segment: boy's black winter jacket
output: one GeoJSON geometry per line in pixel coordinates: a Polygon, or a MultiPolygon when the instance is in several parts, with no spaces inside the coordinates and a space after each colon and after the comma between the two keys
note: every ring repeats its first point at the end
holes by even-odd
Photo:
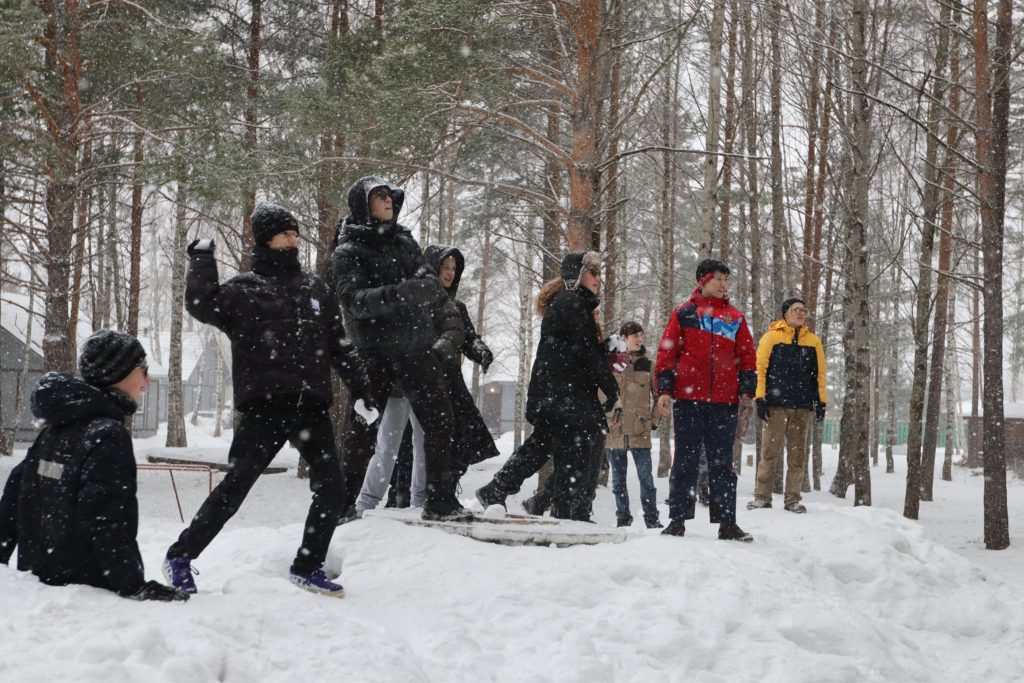
{"type": "Polygon", "coordinates": [[[553,297],[542,319],[538,348],[529,384],[526,417],[535,426],[539,421],[563,425],[569,429],[581,428],[592,434],[606,429],[605,416],[598,398],[598,389],[602,391],[611,403],[617,399],[618,387],[608,363],[607,353],[599,342],[593,312],[598,304],[598,298],[585,288],[560,291],[553,297]]]}
{"type": "Polygon", "coordinates": [[[328,406],[332,400],[330,368],[334,367],[355,397],[368,397],[365,367],[358,353],[346,339],[340,311],[335,296],[318,277],[301,271],[296,250],[279,251],[257,246],[253,251],[252,269],[219,285],[216,264],[212,252],[195,252],[191,255],[185,294],[186,310],[199,321],[216,326],[230,338],[232,351],[232,370],[235,406],[241,410],[253,401],[316,407],[328,406]]]}
{"type": "Polygon", "coordinates": [[[125,597],[136,593],[144,584],[143,564],[137,543],[138,511],[136,496],[136,466],[130,437],[124,423],[126,416],[136,412],[136,403],[120,392],[106,392],[69,375],[50,373],[41,378],[31,397],[32,413],[47,423],[24,459],[10,474],[0,502],[0,560],[7,564],[14,548],[18,547],[18,569],[35,573],[43,583],[54,585],[83,584],[109,589],[125,597]]]}
{"type": "Polygon", "coordinates": [[[366,177],[354,184],[348,194],[349,215],[340,223],[332,262],[334,286],[344,314],[345,325],[353,344],[360,349],[391,357],[401,357],[430,349],[438,338],[432,319],[432,305],[441,293],[435,272],[431,270],[411,232],[397,222],[402,204],[402,191],[379,178],[366,177]],[[393,200],[393,219],[387,223],[371,219],[368,212],[369,194],[374,188],[383,186],[391,189],[393,200]],[[424,290],[432,290],[428,301],[418,301],[406,281],[419,280],[424,290]]]}

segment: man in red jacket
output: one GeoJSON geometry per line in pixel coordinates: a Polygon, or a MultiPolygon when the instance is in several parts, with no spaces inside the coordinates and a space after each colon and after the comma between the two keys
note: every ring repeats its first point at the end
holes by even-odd
{"type": "Polygon", "coordinates": [[[689,300],[674,310],[660,341],[655,370],[658,383],[659,404],[664,414],[672,401],[675,447],[675,456],[670,476],[669,513],[671,522],[662,533],[677,536],[685,535],[685,520],[694,518],[699,459],[702,449],[706,452],[709,471],[711,523],[719,522],[718,538],[751,542],[753,538],[736,524],[736,477],[732,463],[732,448],[737,426],[738,404],[741,398],[749,405],[756,387],[756,349],[744,315],[728,302],[729,267],[717,260],[705,259],[698,265],[696,273],[697,285],[689,300]]]}

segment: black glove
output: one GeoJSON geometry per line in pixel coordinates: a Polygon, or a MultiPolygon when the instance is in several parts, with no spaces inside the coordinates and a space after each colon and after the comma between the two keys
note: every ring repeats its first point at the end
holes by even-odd
{"type": "Polygon", "coordinates": [[[489,348],[481,338],[478,338],[473,341],[472,346],[473,349],[480,359],[479,362],[482,371],[485,375],[493,361],[493,355],[489,348]]]}
{"type": "Polygon", "coordinates": [[[127,597],[134,600],[148,600],[169,602],[172,601],[187,601],[190,595],[178,589],[164,585],[155,581],[148,581],[135,593],[127,597]]]}
{"type": "Polygon", "coordinates": [[[189,243],[187,247],[187,253],[189,256],[212,255],[215,249],[215,241],[211,239],[196,239],[189,243]]]}
{"type": "Polygon", "coordinates": [[[608,398],[602,406],[603,410],[606,414],[612,412],[614,409],[618,400],[617,395],[612,397],[608,398]]]}
{"type": "Polygon", "coordinates": [[[825,418],[827,405],[824,403],[816,403],[815,407],[816,421],[819,423],[823,422],[825,418]]]}
{"type": "Polygon", "coordinates": [[[411,306],[423,306],[431,304],[439,298],[439,285],[435,280],[429,279],[411,279],[403,281],[397,285],[397,290],[404,304],[411,306]]]}
{"type": "Polygon", "coordinates": [[[769,418],[769,407],[767,404],[765,399],[758,399],[756,402],[756,407],[757,417],[761,420],[767,422],[769,418]]]}
{"type": "Polygon", "coordinates": [[[458,349],[447,339],[443,337],[436,340],[432,346],[432,350],[442,363],[446,363],[454,359],[458,354],[458,349]]]}

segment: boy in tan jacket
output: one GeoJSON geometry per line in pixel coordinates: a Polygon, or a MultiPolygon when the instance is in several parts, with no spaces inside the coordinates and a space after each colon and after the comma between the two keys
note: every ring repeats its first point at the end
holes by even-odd
{"type": "Polygon", "coordinates": [[[626,479],[628,464],[627,454],[632,452],[640,484],[642,506],[646,528],[661,528],[657,506],[657,495],[652,472],[651,445],[651,431],[655,428],[663,413],[658,406],[653,362],[646,355],[643,329],[639,323],[630,321],[622,325],[618,333],[627,345],[628,361],[621,371],[614,367],[614,376],[619,386],[619,401],[610,416],[606,447],[612,475],[612,489],[616,502],[617,527],[632,525],[626,479]]]}

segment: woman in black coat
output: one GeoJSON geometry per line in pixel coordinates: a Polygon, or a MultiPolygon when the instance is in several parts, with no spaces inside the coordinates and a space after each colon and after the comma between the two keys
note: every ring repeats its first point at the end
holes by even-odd
{"type": "Polygon", "coordinates": [[[598,304],[597,292],[600,286],[600,260],[595,252],[567,254],[561,263],[561,276],[545,284],[538,298],[537,307],[542,316],[540,339],[529,386],[526,415],[535,430],[487,485],[477,491],[477,498],[485,508],[493,504],[504,504],[506,497],[517,492],[524,481],[538,470],[550,458],[554,459],[552,517],[589,521],[590,502],[587,489],[594,443],[605,427],[605,406],[609,411],[618,397],[618,387],[609,367],[606,354],[595,333],[593,313],[598,304]],[[608,399],[604,408],[597,399],[599,388],[608,399]]]}

